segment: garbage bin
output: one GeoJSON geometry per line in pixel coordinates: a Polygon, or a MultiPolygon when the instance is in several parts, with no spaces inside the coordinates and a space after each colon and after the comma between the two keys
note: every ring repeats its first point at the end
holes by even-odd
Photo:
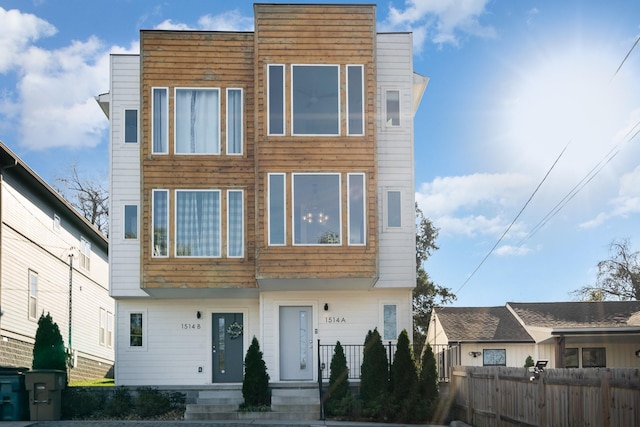
{"type": "Polygon", "coordinates": [[[24,372],[28,371],[28,368],[18,367],[0,367],[0,421],[17,421],[28,420],[27,393],[25,387],[25,379],[24,372]]]}
{"type": "Polygon", "coordinates": [[[33,421],[41,421],[60,420],[61,416],[61,395],[66,383],[66,372],[61,370],[48,370],[42,369],[25,372],[25,382],[26,388],[29,394],[29,405],[30,419],[33,421]]]}

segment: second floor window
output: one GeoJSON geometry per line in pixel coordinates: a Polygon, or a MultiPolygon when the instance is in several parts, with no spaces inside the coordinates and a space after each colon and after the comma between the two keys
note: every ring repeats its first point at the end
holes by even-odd
{"type": "Polygon", "coordinates": [[[220,131],[219,126],[219,89],[175,89],[175,154],[220,154],[219,136],[220,131]]]}
{"type": "Polygon", "coordinates": [[[340,122],[339,67],[335,65],[292,65],[292,135],[340,135],[340,122]]]}
{"type": "Polygon", "coordinates": [[[36,272],[29,270],[29,299],[28,314],[30,319],[37,319],[37,303],[38,281],[38,276],[36,272]]]}
{"type": "Polygon", "coordinates": [[[152,88],[152,153],[157,154],[168,154],[168,90],[166,87],[152,88]]]}
{"type": "Polygon", "coordinates": [[[220,203],[220,190],[177,190],[176,195],[176,257],[219,257],[221,252],[220,230],[221,226],[220,203]]]}
{"type": "Polygon", "coordinates": [[[124,124],[124,143],[138,143],[138,110],[134,109],[124,109],[124,116],[125,117],[124,124]]]}
{"type": "Polygon", "coordinates": [[[293,226],[294,244],[305,245],[327,244],[336,245],[341,244],[341,193],[340,174],[335,173],[317,174],[301,174],[295,173],[293,177],[293,226]]]}
{"type": "Polygon", "coordinates": [[[242,89],[227,89],[226,137],[227,139],[226,154],[235,155],[239,155],[243,154],[243,104],[242,89]]]}
{"type": "Polygon", "coordinates": [[[152,195],[152,224],[153,234],[152,239],[153,257],[164,257],[168,256],[168,203],[169,194],[168,190],[153,190],[152,195]]]}
{"type": "Polygon", "coordinates": [[[90,270],[91,243],[82,236],[80,242],[79,259],[80,267],[86,270],[90,270]]]}
{"type": "Polygon", "coordinates": [[[138,220],[137,205],[124,205],[124,239],[137,239],[138,235],[138,220]]]}

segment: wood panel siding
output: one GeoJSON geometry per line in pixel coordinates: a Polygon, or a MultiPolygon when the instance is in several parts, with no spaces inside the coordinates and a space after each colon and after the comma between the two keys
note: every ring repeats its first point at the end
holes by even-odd
{"type": "Polygon", "coordinates": [[[256,278],[261,279],[295,279],[316,278],[334,280],[357,278],[376,278],[378,273],[377,229],[378,225],[377,205],[376,100],[376,60],[375,5],[266,5],[256,4],[254,8],[255,18],[255,72],[256,102],[255,117],[257,198],[256,203],[256,231],[257,259],[256,278]],[[293,209],[291,205],[292,173],[339,173],[341,178],[342,244],[338,246],[313,246],[293,245],[292,236],[293,209]],[[292,136],[291,123],[291,65],[309,65],[328,64],[339,66],[339,93],[340,101],[339,136],[292,136]],[[349,246],[347,242],[347,173],[366,173],[366,246],[349,246]],[[286,232],[287,240],[285,246],[268,246],[267,178],[269,173],[286,173],[286,232]],[[285,134],[281,136],[267,135],[267,67],[271,64],[284,64],[285,108],[285,134]],[[363,65],[365,110],[364,136],[347,136],[346,103],[347,88],[346,77],[347,65],[363,65]]]}
{"type": "Polygon", "coordinates": [[[253,33],[232,33],[189,31],[141,31],[141,103],[142,107],[141,148],[141,197],[142,201],[141,230],[142,288],[255,288],[255,223],[254,130],[253,121],[247,118],[254,117],[253,33]],[[221,190],[221,230],[222,258],[175,258],[175,190],[212,189],[221,190]],[[174,155],[174,91],[175,87],[202,88],[220,88],[220,155],[174,155]],[[170,193],[168,258],[151,258],[151,195],[153,189],[168,189],[170,193]],[[244,190],[244,258],[226,258],[227,221],[226,216],[226,190],[239,189],[244,190]],[[168,87],[169,125],[168,142],[169,154],[161,155],[151,153],[151,87],[168,87]],[[226,91],[229,87],[243,89],[243,155],[226,155],[226,91]]]}

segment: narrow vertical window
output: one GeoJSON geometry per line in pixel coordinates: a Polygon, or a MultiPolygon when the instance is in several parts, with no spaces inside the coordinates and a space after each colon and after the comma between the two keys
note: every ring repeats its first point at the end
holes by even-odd
{"type": "Polygon", "coordinates": [[[107,319],[106,310],[102,308],[100,309],[99,328],[99,341],[100,345],[104,346],[105,345],[106,337],[106,327],[107,319]]]}
{"type": "Polygon", "coordinates": [[[138,218],[137,205],[124,205],[124,239],[138,239],[138,218]]]}
{"type": "Polygon", "coordinates": [[[269,65],[267,75],[268,83],[268,135],[284,135],[284,65],[269,65]]]}
{"type": "Polygon", "coordinates": [[[269,230],[269,245],[285,245],[285,240],[286,219],[285,212],[285,174],[269,174],[268,178],[269,230]]]}
{"type": "Polygon", "coordinates": [[[79,250],[80,267],[88,271],[90,270],[91,243],[83,237],[81,237],[80,242],[80,252],[79,250]]]}
{"type": "Polygon", "coordinates": [[[124,143],[138,143],[138,110],[134,109],[124,109],[124,143]]]}
{"type": "Polygon", "coordinates": [[[143,313],[130,313],[130,324],[129,328],[130,342],[130,347],[143,347],[143,313]]]}
{"type": "Polygon", "coordinates": [[[226,133],[227,139],[226,154],[239,155],[243,154],[243,104],[242,89],[227,89],[227,118],[226,133]]]}
{"type": "Polygon", "coordinates": [[[227,257],[244,257],[244,228],[243,195],[243,190],[228,190],[227,195],[227,225],[228,229],[227,236],[227,257]]]}
{"type": "Polygon", "coordinates": [[[53,217],[53,230],[56,231],[60,231],[61,220],[59,216],[60,215],[54,214],[53,217]]]}
{"type": "Polygon", "coordinates": [[[107,326],[106,343],[107,347],[111,348],[113,345],[113,334],[114,322],[113,315],[111,312],[107,312],[107,326]]]}
{"type": "Polygon", "coordinates": [[[28,314],[30,319],[36,319],[37,315],[37,303],[38,281],[38,275],[33,271],[29,270],[29,301],[28,314]]]}
{"type": "Polygon", "coordinates": [[[401,191],[387,191],[387,227],[392,228],[396,228],[401,227],[401,191]]]}
{"type": "Polygon", "coordinates": [[[152,195],[152,224],[153,234],[152,239],[153,257],[164,257],[168,256],[168,190],[153,190],[152,195]]]}
{"type": "Polygon", "coordinates": [[[361,245],[365,244],[365,236],[366,232],[365,221],[365,195],[364,174],[348,174],[348,223],[349,245],[361,245]]]}
{"type": "Polygon", "coordinates": [[[400,92],[397,90],[386,90],[386,126],[391,127],[395,127],[400,126],[400,92]]]}
{"type": "Polygon", "coordinates": [[[219,257],[221,250],[221,215],[220,190],[177,190],[175,206],[176,217],[175,256],[180,257],[219,257]]]}
{"type": "Polygon", "coordinates": [[[168,154],[168,95],[167,97],[168,89],[166,88],[152,88],[152,154],[168,154]]]}
{"type": "Polygon", "coordinates": [[[347,99],[347,109],[348,113],[347,128],[348,135],[364,135],[364,106],[363,65],[347,65],[347,90],[348,94],[347,99]]]}
{"type": "Polygon", "coordinates": [[[397,328],[397,308],[395,304],[385,304],[383,307],[383,321],[384,325],[383,332],[383,340],[396,340],[398,335],[397,328]]]}

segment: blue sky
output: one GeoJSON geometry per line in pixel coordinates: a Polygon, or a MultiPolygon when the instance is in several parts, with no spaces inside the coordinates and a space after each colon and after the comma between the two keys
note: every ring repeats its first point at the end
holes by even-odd
{"type": "MultiPolygon", "coordinates": [[[[640,35],[640,2],[630,0],[616,1],[411,0],[366,2],[377,4],[378,31],[413,31],[415,71],[431,78],[417,114],[415,130],[416,196],[424,213],[440,230],[437,250],[424,266],[434,280],[459,295],[455,306],[503,305],[508,301],[566,301],[572,298],[569,292],[595,280],[597,262],[609,256],[608,246],[613,239],[629,239],[633,249],[640,250],[640,134],[640,45],[615,73],[640,35]]],[[[0,139],[51,185],[75,163],[84,179],[107,180],[108,170],[108,123],[92,97],[108,90],[108,53],[138,52],[139,29],[253,30],[253,2],[121,0],[0,0],[0,139]]]]}

